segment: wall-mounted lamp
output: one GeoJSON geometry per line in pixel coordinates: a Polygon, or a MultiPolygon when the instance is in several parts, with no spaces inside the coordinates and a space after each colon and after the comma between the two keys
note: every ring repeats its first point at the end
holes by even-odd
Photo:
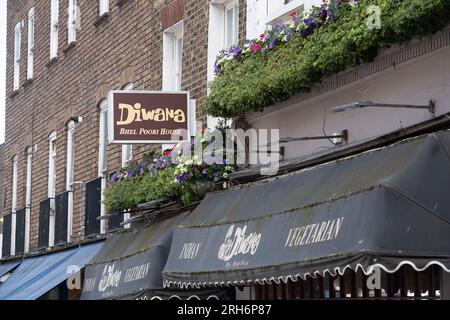
{"type": "Polygon", "coordinates": [[[419,109],[425,109],[434,114],[435,112],[435,101],[430,100],[428,105],[414,105],[400,104],[396,104],[378,103],[370,101],[365,101],[355,102],[347,104],[334,107],[331,110],[333,113],[342,112],[350,110],[363,108],[370,107],[392,108],[396,108],[419,109]]]}

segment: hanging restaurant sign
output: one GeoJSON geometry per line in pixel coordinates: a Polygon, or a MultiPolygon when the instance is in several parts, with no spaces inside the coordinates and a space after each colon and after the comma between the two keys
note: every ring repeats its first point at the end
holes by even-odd
{"type": "Polygon", "coordinates": [[[110,143],[126,144],[142,144],[177,143],[181,141],[185,141],[189,139],[190,120],[189,105],[189,92],[165,92],[143,91],[111,91],[108,98],[109,110],[109,139],[110,143]]]}

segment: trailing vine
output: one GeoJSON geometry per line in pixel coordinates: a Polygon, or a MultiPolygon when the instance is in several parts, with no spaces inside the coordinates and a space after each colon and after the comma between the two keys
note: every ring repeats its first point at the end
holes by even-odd
{"type": "Polygon", "coordinates": [[[450,21],[450,0],[360,0],[356,1],[332,0],[301,16],[294,16],[291,24],[276,25],[273,29],[262,34],[259,39],[249,40],[244,44],[222,52],[216,61],[215,72],[217,76],[212,83],[210,93],[204,106],[207,113],[213,116],[231,118],[250,111],[258,112],[269,106],[302,92],[307,92],[325,76],[374,60],[380,48],[385,48],[417,38],[431,35],[445,28],[450,21]],[[369,27],[376,11],[380,13],[380,27],[369,27]]]}

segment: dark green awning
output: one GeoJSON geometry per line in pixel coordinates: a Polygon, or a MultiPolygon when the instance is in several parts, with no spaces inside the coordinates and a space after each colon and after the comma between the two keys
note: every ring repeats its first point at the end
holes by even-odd
{"type": "Polygon", "coordinates": [[[141,296],[145,296],[147,291],[163,289],[161,272],[166,262],[172,238],[172,230],[186,217],[186,213],[171,218],[165,219],[145,227],[128,230],[114,234],[108,238],[102,248],[86,267],[84,284],[81,299],[86,300],[111,299],[137,299],[141,296]]]}
{"type": "Polygon", "coordinates": [[[401,265],[408,264],[417,270],[422,270],[433,264],[439,265],[450,272],[450,198],[448,194],[450,183],[450,132],[446,131],[403,141],[394,145],[272,179],[237,187],[228,191],[210,194],[190,216],[175,230],[169,257],[163,272],[165,286],[197,287],[286,281],[318,275],[342,273],[348,268],[355,270],[361,268],[367,274],[371,272],[373,267],[378,266],[389,272],[395,272],[401,265]]]}

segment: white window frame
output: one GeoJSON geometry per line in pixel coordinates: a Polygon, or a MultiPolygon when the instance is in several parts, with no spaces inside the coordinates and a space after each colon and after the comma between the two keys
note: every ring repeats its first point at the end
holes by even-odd
{"type": "MultiPolygon", "coordinates": [[[[131,144],[123,144],[122,147],[122,167],[125,167],[133,158],[133,145],[131,144]]],[[[133,89],[133,83],[128,83],[122,87],[122,90],[127,91],[129,91],[133,89]]],[[[131,215],[129,212],[124,214],[124,221],[128,221],[131,217],[131,215]]],[[[127,229],[131,228],[131,224],[126,224],[123,228],[127,229]]]]}
{"type": "Polygon", "coordinates": [[[110,0],[99,0],[99,16],[102,16],[110,12],[110,0]]]}
{"type": "Polygon", "coordinates": [[[26,153],[27,158],[26,177],[26,194],[25,201],[26,205],[25,222],[25,247],[24,249],[25,253],[29,253],[30,249],[30,240],[31,220],[31,216],[32,182],[32,170],[33,150],[33,146],[28,146],[26,153]]]}
{"type": "Polygon", "coordinates": [[[80,12],[77,0],[69,0],[68,13],[68,43],[69,45],[77,41],[77,30],[81,27],[79,26],[80,22],[80,12]]]}
{"type": "MultiPolygon", "coordinates": [[[[265,25],[272,25],[276,22],[284,23],[292,20],[290,13],[299,9],[306,5],[312,6],[313,5],[319,5],[321,2],[318,0],[293,0],[288,3],[286,3],[282,0],[278,7],[271,8],[270,5],[268,6],[268,10],[267,15],[265,18],[265,25]]],[[[272,3],[269,0],[269,4],[272,3]]]]}
{"type": "Polygon", "coordinates": [[[238,44],[239,38],[239,0],[234,0],[232,1],[228,1],[224,3],[224,46],[223,44],[224,49],[229,48],[238,44]],[[232,35],[230,40],[230,36],[228,32],[229,23],[228,18],[228,13],[231,9],[233,12],[233,19],[231,27],[232,31],[232,35]]]}
{"type": "Polygon", "coordinates": [[[59,30],[59,0],[51,0],[51,14],[50,35],[50,60],[54,59],[58,57],[58,52],[59,30]]]}
{"type": "Polygon", "coordinates": [[[15,25],[14,34],[15,34],[14,39],[14,70],[13,87],[13,91],[15,91],[19,90],[20,86],[20,70],[21,48],[23,20],[15,25]]]}
{"type": "Polygon", "coordinates": [[[56,132],[52,132],[49,136],[49,156],[48,179],[48,197],[50,200],[50,208],[49,231],[49,247],[53,247],[55,240],[55,212],[56,182],[56,171],[57,151],[57,147],[56,142],[57,136],[56,132]]]}
{"type": "MultiPolygon", "coordinates": [[[[100,112],[99,127],[99,154],[98,175],[101,179],[101,209],[100,216],[103,217],[106,215],[106,208],[103,203],[104,199],[104,191],[106,188],[108,176],[107,175],[108,171],[107,150],[109,142],[108,141],[108,101],[109,100],[105,99],[100,102],[99,106],[100,112]]],[[[106,231],[106,223],[105,219],[101,219],[100,224],[100,233],[105,235],[106,231]]]]}
{"type": "Polygon", "coordinates": [[[181,91],[182,74],[183,64],[183,49],[184,45],[183,36],[183,21],[180,21],[173,26],[167,29],[163,33],[163,91],[181,91]],[[181,39],[181,49],[178,45],[181,39]],[[178,54],[180,49],[181,51],[181,55],[178,54]],[[179,59],[176,57],[182,57],[179,59]]]}
{"type": "MultiPolygon", "coordinates": [[[[226,18],[227,11],[233,8],[237,13],[237,19],[233,28],[236,33],[237,31],[237,37],[232,45],[238,45],[240,24],[239,15],[240,9],[238,0],[214,0],[210,2],[208,37],[208,63],[207,80],[209,85],[215,78],[214,71],[214,65],[217,56],[221,50],[227,49],[227,31],[228,23],[226,18]]],[[[207,115],[207,127],[211,129],[216,128],[219,122],[224,119],[220,118],[214,117],[207,115]]],[[[209,87],[208,89],[208,95],[209,93],[209,87]]]]}
{"type": "Polygon", "coordinates": [[[18,157],[19,156],[15,155],[12,160],[12,205],[11,210],[12,208],[11,219],[11,246],[10,250],[11,256],[15,256],[16,250],[16,219],[17,205],[18,171],[18,157]]]}
{"type": "Polygon", "coordinates": [[[289,3],[285,3],[285,0],[247,0],[247,20],[246,27],[247,33],[246,37],[249,39],[257,38],[269,27],[276,21],[290,18],[289,14],[293,11],[303,7],[306,9],[321,3],[321,0],[293,0],[289,3]]]}
{"type": "Polygon", "coordinates": [[[73,139],[76,123],[72,120],[70,120],[67,125],[67,158],[66,169],[67,167],[66,174],[66,190],[68,193],[68,209],[67,238],[67,242],[70,243],[72,238],[73,220],[73,209],[74,175],[74,158],[75,160],[73,139]]]}
{"type": "MultiPolygon", "coordinates": [[[[123,144],[122,147],[122,167],[126,166],[133,158],[133,145],[131,144],[123,144]]],[[[122,90],[125,91],[129,91],[133,90],[133,83],[128,83],[122,87],[122,90]]]]}
{"type": "Polygon", "coordinates": [[[27,80],[28,80],[32,79],[34,75],[33,73],[34,65],[34,58],[35,36],[35,11],[34,7],[29,10],[28,15],[28,43],[27,64],[27,80]]]}
{"type": "Polygon", "coordinates": [[[100,116],[99,117],[99,158],[98,173],[98,177],[103,177],[107,173],[108,165],[107,157],[108,135],[108,101],[105,99],[100,102],[99,107],[100,116]]]}

